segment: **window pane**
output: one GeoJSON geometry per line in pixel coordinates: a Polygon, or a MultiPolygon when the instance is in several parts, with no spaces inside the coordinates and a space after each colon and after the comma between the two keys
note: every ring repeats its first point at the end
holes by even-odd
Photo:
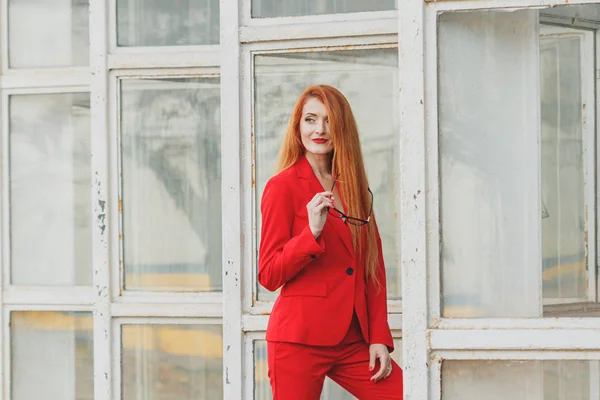
{"type": "Polygon", "coordinates": [[[89,0],[8,0],[8,17],[9,63],[11,68],[54,67],[84,66],[89,65],[89,0]]]}
{"type": "Polygon", "coordinates": [[[541,222],[538,189],[538,118],[539,96],[537,84],[539,75],[538,58],[539,52],[536,11],[525,10],[510,13],[496,12],[447,13],[441,15],[439,29],[439,102],[440,206],[443,315],[447,317],[541,317],[541,256],[539,234],[541,222]]]}
{"type": "MultiPolygon", "coordinates": [[[[267,342],[264,340],[255,340],[254,345],[254,400],[272,400],[272,393],[268,375],[267,342]]],[[[352,400],[356,398],[350,394],[330,379],[326,377],[321,397],[321,400],[352,400]]],[[[394,339],[395,350],[391,355],[394,360],[402,367],[402,339],[394,339]]]]}
{"type": "Polygon", "coordinates": [[[122,400],[210,400],[223,399],[223,380],[222,327],[214,325],[123,325],[121,350],[122,360],[122,400]]]}
{"type": "Polygon", "coordinates": [[[220,154],[220,91],[218,78],[198,78],[158,79],[125,79],[121,81],[121,134],[124,262],[125,268],[125,288],[131,290],[199,291],[220,291],[222,286],[221,271],[221,185],[220,154]]]}
{"type": "Polygon", "coordinates": [[[442,399],[447,400],[477,400],[481,399],[492,400],[529,400],[533,399],[544,400],[588,400],[598,398],[597,388],[600,377],[598,361],[559,361],[551,360],[549,361],[444,361],[442,368],[442,399]]]}
{"type": "Polygon", "coordinates": [[[90,97],[88,93],[69,93],[65,94],[31,95],[14,95],[9,98],[10,138],[10,185],[11,283],[17,285],[92,285],[91,214],[90,119],[90,97]]]}
{"type": "Polygon", "coordinates": [[[46,399],[50,393],[52,398],[61,399],[94,400],[93,349],[93,325],[91,313],[83,312],[12,312],[10,333],[11,353],[11,378],[12,400],[46,399]]]}
{"type": "Polygon", "coordinates": [[[577,38],[560,38],[548,37],[541,40],[541,103],[542,121],[541,125],[542,185],[542,212],[543,289],[545,304],[572,302],[588,301],[586,242],[586,224],[583,167],[583,126],[581,82],[581,40],[577,38]]]}
{"type": "Polygon", "coordinates": [[[279,17],[345,13],[375,11],[393,10],[397,8],[397,0],[382,0],[367,2],[360,0],[252,0],[252,17],[256,18],[267,17],[279,17]]]}
{"type": "MultiPolygon", "coordinates": [[[[398,256],[396,229],[398,221],[395,208],[397,188],[398,138],[398,48],[383,48],[381,49],[259,55],[255,56],[255,95],[254,102],[256,201],[257,233],[261,227],[260,201],[265,184],[273,174],[278,154],[293,106],[304,89],[311,84],[329,84],[339,89],[347,98],[350,103],[358,125],[364,159],[370,186],[374,194],[374,208],[382,241],[387,274],[388,296],[392,299],[400,299],[400,270],[397,264],[398,256]]],[[[271,300],[276,296],[258,285],[259,300],[271,300]]]]}
{"type": "Polygon", "coordinates": [[[210,45],[219,43],[219,0],[180,0],[175,2],[160,0],[147,0],[143,1],[129,0],[117,0],[117,46],[167,46],[190,45],[210,45]]]}

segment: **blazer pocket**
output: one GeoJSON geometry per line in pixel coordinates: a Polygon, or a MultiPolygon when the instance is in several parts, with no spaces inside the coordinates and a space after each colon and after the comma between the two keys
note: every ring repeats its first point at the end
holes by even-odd
{"type": "Polygon", "coordinates": [[[286,284],[282,287],[281,296],[285,297],[294,296],[304,296],[323,297],[327,297],[327,284],[321,282],[307,281],[301,281],[297,282],[295,281],[286,284]]]}

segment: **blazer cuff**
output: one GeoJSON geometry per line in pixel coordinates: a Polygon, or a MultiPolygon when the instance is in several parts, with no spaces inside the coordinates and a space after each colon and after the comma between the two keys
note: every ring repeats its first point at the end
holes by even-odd
{"type": "Polygon", "coordinates": [[[392,353],[394,350],[394,345],[392,336],[390,330],[389,332],[389,329],[387,334],[383,333],[372,333],[370,339],[370,344],[383,344],[387,346],[389,353],[392,353]]]}
{"type": "Polygon", "coordinates": [[[317,257],[325,252],[325,243],[321,234],[317,239],[315,239],[308,225],[300,234],[298,239],[301,244],[301,251],[306,254],[312,259],[317,257]]]}

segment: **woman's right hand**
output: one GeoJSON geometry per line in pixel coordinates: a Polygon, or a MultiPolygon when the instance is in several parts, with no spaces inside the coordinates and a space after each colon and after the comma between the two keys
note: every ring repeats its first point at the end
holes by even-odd
{"type": "Polygon", "coordinates": [[[317,193],[310,202],[306,206],[308,215],[309,227],[315,239],[320,235],[326,221],[329,207],[334,207],[333,193],[329,191],[324,191],[326,192],[317,193]]]}

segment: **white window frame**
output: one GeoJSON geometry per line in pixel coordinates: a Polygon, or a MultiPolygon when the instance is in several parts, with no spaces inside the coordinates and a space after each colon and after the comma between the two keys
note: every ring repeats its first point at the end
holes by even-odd
{"type": "MultiPolygon", "coordinates": [[[[586,216],[585,221],[586,248],[588,291],[588,301],[595,303],[599,300],[597,291],[598,283],[596,252],[596,189],[596,165],[595,134],[596,130],[594,105],[595,101],[594,84],[595,79],[594,68],[595,63],[594,32],[590,30],[582,30],[576,27],[572,29],[559,26],[540,25],[540,39],[547,37],[559,39],[566,38],[577,38],[581,40],[581,90],[584,111],[583,118],[584,124],[582,132],[583,146],[582,152],[583,158],[584,192],[586,216]],[[592,82],[583,81],[589,77],[592,82]]],[[[572,299],[544,299],[544,305],[564,304],[580,301],[572,299]]],[[[543,24],[542,17],[539,24],[543,24]]]]}
{"type": "MultiPolygon", "coordinates": [[[[245,70],[242,76],[243,98],[243,104],[253,104],[255,88],[253,69],[254,61],[254,56],[295,52],[327,52],[344,51],[360,49],[375,49],[397,48],[396,36],[391,35],[360,38],[340,38],[326,41],[318,39],[287,42],[273,44],[269,43],[255,43],[244,46],[243,55],[245,70]]],[[[244,312],[248,314],[245,319],[254,319],[254,316],[264,316],[271,313],[274,301],[258,299],[257,267],[254,255],[258,249],[257,232],[257,205],[260,201],[257,194],[256,186],[252,185],[245,193],[245,208],[244,215],[252,217],[245,229],[245,242],[253,245],[245,247],[245,265],[252,265],[252,276],[244,281],[244,312]]],[[[254,182],[254,168],[255,162],[254,147],[252,141],[246,139],[244,152],[246,163],[245,169],[253,174],[243,182],[254,182]]],[[[254,138],[252,107],[246,107],[243,121],[244,125],[241,132],[251,132],[251,137],[254,138]]],[[[401,314],[402,307],[401,300],[388,300],[388,314],[401,314]]],[[[262,321],[265,330],[267,318],[259,317],[257,321],[262,321]]],[[[393,325],[391,329],[401,329],[399,325],[393,325]]],[[[399,253],[399,243],[396,244],[397,253],[399,253]]]]}
{"type": "MultiPolygon", "coordinates": [[[[401,214],[404,320],[405,400],[441,399],[441,368],[443,360],[452,359],[581,359],[600,360],[597,331],[600,327],[600,318],[541,318],[537,319],[513,318],[454,319],[440,318],[439,245],[438,180],[437,129],[437,30],[438,12],[467,10],[545,8],[551,4],[544,0],[493,0],[435,1],[407,0],[400,12],[399,25],[401,80],[401,131],[424,133],[403,136],[401,150],[402,175],[401,180],[401,214]]],[[[551,5],[599,4],[597,0],[557,0],[551,5]]],[[[597,389],[597,383],[592,383],[593,388],[597,389]]],[[[596,80],[600,74],[596,70],[596,80]]]]}

